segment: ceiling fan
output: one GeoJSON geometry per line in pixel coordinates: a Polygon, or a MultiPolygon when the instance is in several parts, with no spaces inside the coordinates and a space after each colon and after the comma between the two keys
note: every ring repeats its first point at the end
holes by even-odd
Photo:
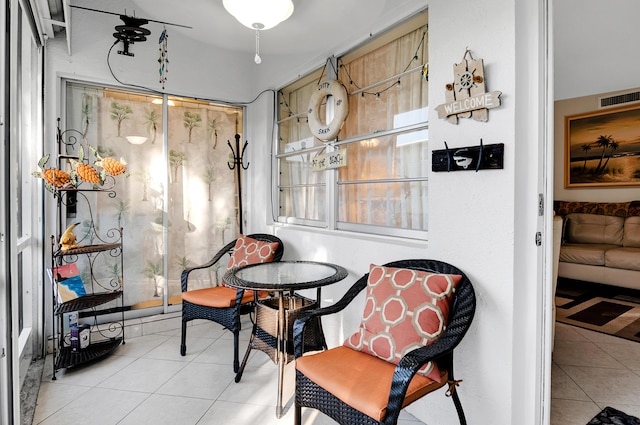
{"type": "Polygon", "coordinates": [[[136,17],[125,14],[101,10],[75,5],[70,5],[70,7],[101,13],[109,14],[119,16],[124,25],[116,25],[113,35],[117,40],[123,42],[123,49],[116,52],[119,54],[129,56],[135,56],[129,50],[130,45],[136,42],[143,42],[147,40],[147,36],[151,34],[151,31],[143,26],[151,22],[191,29],[192,27],[178,24],[136,17]]]}

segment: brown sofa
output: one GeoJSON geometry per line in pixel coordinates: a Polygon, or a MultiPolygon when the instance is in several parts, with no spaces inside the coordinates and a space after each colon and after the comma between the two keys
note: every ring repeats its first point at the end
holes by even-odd
{"type": "Polygon", "coordinates": [[[620,202],[579,202],[555,201],[554,206],[555,213],[563,218],[562,242],[559,254],[558,277],[592,282],[640,290],[640,201],[620,202]]]}

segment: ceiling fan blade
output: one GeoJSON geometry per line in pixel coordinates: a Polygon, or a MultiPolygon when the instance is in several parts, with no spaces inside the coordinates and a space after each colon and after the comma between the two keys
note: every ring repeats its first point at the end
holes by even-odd
{"type": "Polygon", "coordinates": [[[193,29],[193,27],[179,24],[172,23],[161,21],[156,20],[148,19],[149,22],[153,22],[165,25],[169,25],[179,27],[190,29],[193,29]]]}
{"type": "MultiPolygon", "coordinates": [[[[124,15],[120,13],[113,12],[96,9],[75,5],[70,5],[70,7],[101,13],[115,15],[120,17],[124,20],[123,16],[128,18],[128,15],[124,15]]],[[[169,25],[183,28],[192,29],[192,27],[184,25],[167,22],[149,19],[141,18],[136,18],[145,20],[149,22],[153,22],[165,25],[169,25]]]]}
{"type": "Polygon", "coordinates": [[[90,8],[76,5],[69,5],[70,7],[75,8],[86,10],[94,12],[98,12],[101,13],[114,15],[119,16],[122,14],[118,13],[107,11],[90,8]]]}

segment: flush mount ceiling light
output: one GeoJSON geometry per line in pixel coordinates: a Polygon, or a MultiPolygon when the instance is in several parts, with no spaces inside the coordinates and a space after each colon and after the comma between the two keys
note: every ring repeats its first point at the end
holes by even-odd
{"type": "Polygon", "coordinates": [[[294,10],[294,6],[292,0],[223,0],[223,4],[226,10],[242,24],[247,27],[256,31],[256,49],[255,62],[260,65],[261,61],[259,53],[259,31],[272,28],[290,17],[294,10]]]}
{"type": "Polygon", "coordinates": [[[293,4],[291,0],[223,0],[223,4],[226,10],[240,22],[248,28],[259,30],[266,30],[274,27],[290,17],[294,9],[293,4]]]}

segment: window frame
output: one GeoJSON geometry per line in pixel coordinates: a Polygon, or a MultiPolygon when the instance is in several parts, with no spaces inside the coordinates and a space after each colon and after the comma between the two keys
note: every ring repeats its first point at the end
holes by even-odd
{"type": "MultiPolygon", "coordinates": [[[[353,223],[341,221],[336,219],[334,229],[349,231],[383,235],[414,239],[422,239],[426,240],[428,235],[428,230],[409,229],[396,227],[375,225],[360,223],[353,223]]],[[[429,121],[398,128],[358,136],[333,143],[334,149],[347,144],[358,142],[376,137],[395,136],[422,130],[429,130],[429,121]]],[[[428,175],[423,177],[407,178],[380,179],[374,181],[377,183],[391,182],[396,183],[425,181],[429,182],[428,175]]],[[[335,186],[336,197],[338,192],[339,186],[351,184],[365,183],[365,180],[360,180],[356,182],[348,181],[339,182],[337,176],[338,170],[333,170],[332,173],[336,181],[335,186]]],[[[426,214],[429,214],[427,209],[426,214]]]]}

